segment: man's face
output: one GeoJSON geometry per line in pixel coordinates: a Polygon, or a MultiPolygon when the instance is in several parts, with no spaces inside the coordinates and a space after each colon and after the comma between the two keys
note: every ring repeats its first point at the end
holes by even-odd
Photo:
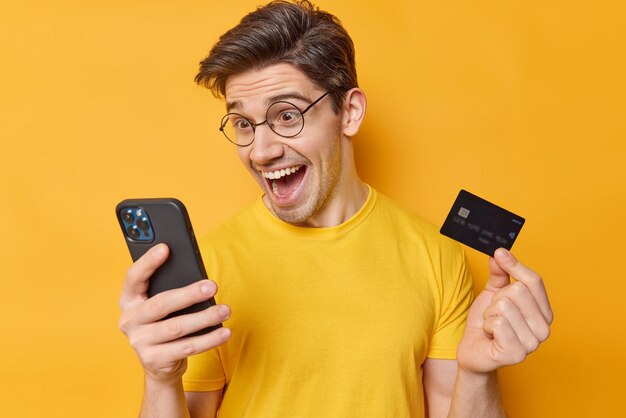
{"type": "MultiPolygon", "coordinates": [[[[341,115],[333,113],[331,98],[327,96],[305,113],[304,129],[294,138],[285,138],[276,134],[265,124],[256,127],[254,142],[250,145],[238,148],[239,157],[265,192],[264,201],[276,216],[289,223],[297,225],[319,225],[315,218],[323,215],[324,211],[332,210],[332,200],[340,200],[343,171],[343,161],[341,141],[341,115]]],[[[278,100],[291,102],[302,110],[326,92],[311,82],[305,74],[290,64],[278,64],[259,70],[252,70],[228,77],[225,92],[228,111],[239,113],[254,123],[265,121],[267,107],[278,100]]]]}

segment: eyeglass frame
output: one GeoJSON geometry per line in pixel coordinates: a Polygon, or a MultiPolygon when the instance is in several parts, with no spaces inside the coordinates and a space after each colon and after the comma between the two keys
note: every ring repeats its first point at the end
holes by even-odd
{"type": "Polygon", "coordinates": [[[292,138],[300,134],[304,128],[304,123],[305,119],[304,117],[305,113],[318,103],[331,92],[327,90],[324,94],[307,106],[304,110],[300,110],[300,108],[294,104],[288,101],[280,100],[270,104],[267,109],[264,121],[257,123],[252,122],[250,119],[238,113],[232,112],[227,113],[222,119],[219,129],[227,140],[237,146],[244,147],[251,145],[255,141],[256,127],[267,123],[267,124],[271,131],[283,138],[292,138]],[[292,135],[283,135],[275,131],[271,124],[268,121],[268,113],[271,108],[278,103],[284,103],[292,106],[299,111],[302,117],[302,125],[299,131],[292,135]],[[230,115],[236,115],[241,117],[249,123],[252,128],[253,132],[252,138],[250,142],[246,144],[240,144],[230,139],[226,134],[224,127],[225,127],[230,115]]]}

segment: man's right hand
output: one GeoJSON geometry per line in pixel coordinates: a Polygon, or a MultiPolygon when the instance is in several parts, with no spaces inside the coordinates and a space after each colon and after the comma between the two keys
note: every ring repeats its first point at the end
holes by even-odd
{"type": "Polygon", "coordinates": [[[226,305],[216,305],[199,312],[161,320],[169,314],[215,296],[217,285],[209,280],[203,280],[182,288],[166,291],[149,298],[147,294],[149,279],[158,267],[164,263],[169,254],[169,249],[164,243],[155,246],[133,264],[128,270],[119,303],[122,313],[119,322],[120,329],[128,337],[130,344],[136,352],[148,378],[154,382],[169,383],[179,380],[186,369],[186,357],[203,352],[227,342],[230,336],[230,329],[223,327],[204,335],[182,338],[188,334],[218,324],[230,317],[230,308],[226,305]]]}

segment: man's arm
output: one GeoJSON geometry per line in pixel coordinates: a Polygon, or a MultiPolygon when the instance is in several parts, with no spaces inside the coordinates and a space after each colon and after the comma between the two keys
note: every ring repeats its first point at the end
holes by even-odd
{"type": "Polygon", "coordinates": [[[424,386],[428,418],[463,417],[499,418],[507,416],[501,404],[496,372],[481,374],[472,374],[458,368],[457,361],[453,360],[432,359],[428,358],[423,364],[424,376],[424,386]]]}
{"type": "Polygon", "coordinates": [[[457,364],[456,360],[448,360],[427,358],[423,365],[423,381],[426,405],[427,417],[432,418],[447,418],[450,408],[457,368],[457,364]]]}
{"type": "Polygon", "coordinates": [[[215,418],[222,399],[223,389],[220,389],[215,391],[201,392],[185,392],[186,399],[190,415],[191,418],[215,418]]]}
{"type": "MultiPolygon", "coordinates": [[[[173,417],[174,418],[190,418],[191,416],[186,401],[181,379],[178,379],[171,382],[161,382],[153,380],[146,376],[144,387],[144,394],[139,418],[173,417]]],[[[213,418],[214,415],[209,417],[213,418]]]]}
{"type": "Polygon", "coordinates": [[[498,368],[519,363],[549,337],[553,315],[542,279],[539,275],[518,261],[514,256],[504,249],[499,249],[490,261],[490,276],[485,289],[476,299],[470,309],[463,338],[457,351],[457,361],[428,359],[424,362],[424,387],[430,418],[446,417],[451,418],[505,418],[506,414],[501,404],[496,372],[498,368]],[[515,282],[511,283],[510,277],[516,278],[515,282]]]}

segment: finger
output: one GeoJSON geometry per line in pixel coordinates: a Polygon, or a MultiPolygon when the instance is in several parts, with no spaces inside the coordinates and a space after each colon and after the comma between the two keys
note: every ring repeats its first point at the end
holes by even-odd
{"type": "Polygon", "coordinates": [[[141,298],[145,299],[147,293],[149,278],[153,275],[157,268],[163,264],[169,255],[169,249],[166,244],[160,243],[149,250],[141,257],[128,269],[120,301],[120,305],[123,309],[123,305],[134,299],[141,298]]]}
{"type": "Polygon", "coordinates": [[[518,308],[512,301],[507,298],[500,298],[499,300],[495,301],[485,310],[484,315],[485,319],[492,317],[499,316],[504,318],[510,324],[518,339],[525,348],[528,353],[535,351],[538,347],[540,343],[538,338],[531,329],[518,308]]]}
{"type": "Polygon", "coordinates": [[[543,280],[536,272],[519,262],[512,253],[503,248],[499,248],[495,253],[494,258],[499,267],[517,280],[526,285],[534,297],[548,323],[551,324],[553,319],[553,314],[544,284],[543,280]]]}
{"type": "Polygon", "coordinates": [[[510,277],[508,273],[500,267],[494,258],[490,257],[489,262],[489,277],[488,281],[486,285],[486,289],[490,290],[495,292],[501,289],[510,284],[510,277]]]}
{"type": "Polygon", "coordinates": [[[138,310],[135,317],[135,321],[140,324],[148,324],[160,320],[168,315],[172,313],[200,302],[205,301],[212,297],[216,294],[217,288],[216,284],[210,280],[201,280],[197,282],[187,286],[162,292],[145,301],[138,310]]]}
{"type": "Polygon", "coordinates": [[[147,368],[157,368],[161,365],[178,361],[192,355],[207,351],[224,343],[231,337],[231,331],[227,328],[221,328],[203,335],[185,338],[155,346],[148,350],[142,351],[140,355],[142,364],[147,368]]]}
{"type": "Polygon", "coordinates": [[[230,317],[230,308],[226,305],[216,305],[199,312],[178,316],[162,321],[153,324],[150,330],[146,332],[146,342],[150,344],[158,344],[173,341],[181,338],[192,333],[221,323],[230,317]]]}
{"type": "Polygon", "coordinates": [[[532,332],[541,343],[549,337],[550,329],[548,321],[530,290],[526,285],[518,281],[508,286],[494,295],[493,303],[497,303],[501,300],[506,300],[513,304],[520,313],[526,323],[532,332]]]}
{"type": "Polygon", "coordinates": [[[490,354],[493,359],[498,365],[498,367],[520,363],[526,358],[527,352],[508,321],[503,316],[493,316],[488,318],[484,321],[483,328],[487,334],[491,335],[493,339],[492,350],[490,354]]]}

